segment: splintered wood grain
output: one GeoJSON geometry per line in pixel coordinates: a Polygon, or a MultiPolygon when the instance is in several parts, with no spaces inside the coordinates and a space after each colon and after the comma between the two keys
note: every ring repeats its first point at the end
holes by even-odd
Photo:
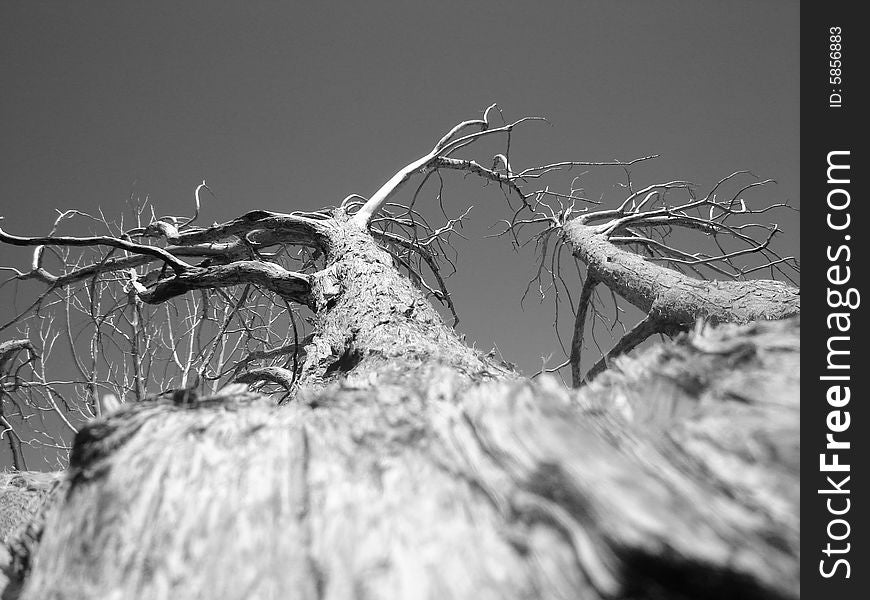
{"type": "Polygon", "coordinates": [[[709,331],[619,362],[620,372],[608,373],[579,395],[546,380],[534,383],[509,381],[475,384],[446,366],[417,369],[413,383],[398,373],[392,381],[383,371],[376,387],[331,386],[284,407],[245,397],[181,407],[164,401],[131,405],[84,430],[77,440],[64,493],[49,514],[22,597],[30,599],[75,598],[298,598],[555,598],[798,598],[798,520],[799,330],[795,321],[709,331]]]}

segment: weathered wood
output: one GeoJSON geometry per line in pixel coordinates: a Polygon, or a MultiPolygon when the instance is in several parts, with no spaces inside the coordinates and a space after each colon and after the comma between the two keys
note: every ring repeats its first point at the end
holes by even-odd
{"type": "Polygon", "coordinates": [[[764,319],[783,319],[800,314],[800,290],[786,283],[774,280],[702,280],[689,277],[673,269],[656,264],[639,255],[621,248],[609,241],[607,235],[596,226],[585,224],[582,217],[564,224],[562,231],[575,256],[585,263],[593,280],[605,285],[645,313],[661,322],[685,327],[690,326],[700,317],[714,323],[734,322],[743,323],[764,319]]]}
{"type": "Polygon", "coordinates": [[[516,376],[511,369],[468,347],[453,330],[445,325],[439,314],[417,286],[397,270],[389,253],[383,249],[367,231],[360,229],[350,216],[340,213],[321,223],[327,267],[313,276],[311,293],[316,314],[315,332],[306,349],[306,356],[298,382],[300,387],[317,387],[331,382],[342,381],[349,385],[372,388],[380,384],[379,374],[382,370],[423,368],[435,364],[451,369],[456,377],[473,379],[516,376]]]}
{"type": "Polygon", "coordinates": [[[0,472],[0,593],[4,600],[18,597],[22,580],[30,566],[22,561],[28,561],[33,550],[35,540],[32,534],[42,529],[41,518],[45,513],[44,502],[60,477],[60,473],[22,472],[0,472]]]}
{"type": "Polygon", "coordinates": [[[21,597],[26,599],[249,598],[798,598],[799,323],[795,320],[713,330],[646,351],[640,358],[624,358],[582,392],[569,392],[550,380],[479,382],[442,361],[410,361],[411,371],[404,371],[396,358],[377,372],[377,386],[335,383],[279,408],[252,395],[202,400],[190,406],[166,400],[132,404],[80,431],[65,481],[50,512],[21,597]]]}
{"type": "Polygon", "coordinates": [[[0,472],[0,543],[5,543],[17,534],[21,527],[26,525],[41,503],[47,493],[59,477],[59,473],[25,472],[13,472],[0,472]]]}

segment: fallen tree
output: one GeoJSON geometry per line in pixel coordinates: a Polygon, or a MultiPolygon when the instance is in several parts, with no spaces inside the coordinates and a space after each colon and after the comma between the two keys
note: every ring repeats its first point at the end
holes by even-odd
{"type": "Polygon", "coordinates": [[[432,363],[408,376],[399,362],[374,390],[337,382],[284,407],[241,391],[181,404],[170,399],[131,404],[80,431],[67,474],[34,556],[17,564],[32,564],[22,598],[279,598],[283,597],[596,598],[799,598],[799,327],[795,320],[703,331],[624,360],[577,396],[548,378],[538,383],[511,381],[471,384],[452,369],[432,363]]]}
{"type": "MultiPolygon", "coordinates": [[[[597,382],[579,397],[551,383],[524,382],[510,366],[468,347],[428,300],[434,297],[456,316],[441,270],[449,261],[449,239],[463,217],[432,227],[415,205],[424,183],[450,170],[474,174],[521,199],[507,230],[543,223],[539,241],[557,231],[585,267],[584,288],[599,281],[640,307],[677,332],[702,317],[717,321],[777,318],[797,313],[794,291],[780,283],[703,283],[617,248],[620,236],[633,236],[649,223],[630,221],[646,204],[627,201],[601,225],[603,211],[573,219],[574,197],[526,187],[545,173],[579,166],[628,167],[638,161],[560,163],[514,172],[508,151],[495,157],[491,169],[457,154],[489,136],[509,137],[525,119],[496,126],[493,106],[482,117],[453,126],[426,154],[402,168],[368,199],[351,195],[336,207],[312,212],[253,211],[218,225],[196,227],[205,181],[197,190],[193,217],[153,216],[126,228],[103,221],[109,235],[57,235],[64,212],[48,236],[19,236],[0,231],[0,242],[35,248],[30,270],[13,272],[13,279],[42,281],[47,290],[7,326],[26,324],[40,334],[40,372],[32,360],[5,376],[18,404],[58,415],[75,435],[68,470],[7,568],[25,598],[209,598],[348,597],[795,597],[797,593],[795,430],[798,350],[794,323],[696,336],[656,353],[649,371],[625,381],[597,382]],[[77,353],[69,315],[77,310],[92,332],[90,354],[74,361],[78,396],[70,400],[43,368],[54,340],[42,315],[51,303],[65,311],[67,344],[77,353]],[[692,284],[699,309],[679,312],[684,293],[667,300],[667,289],[692,284]],[[779,291],[744,312],[736,297],[766,286],[779,291]],[[100,389],[116,390],[127,402],[118,407],[100,398],[100,389]],[[154,376],[154,362],[162,352],[173,373],[154,376]],[[396,197],[414,176],[422,180],[409,200],[396,197]],[[106,339],[114,341],[122,369],[104,355],[106,339]],[[770,404],[772,389],[795,394],[770,404]],[[549,197],[571,202],[555,213],[549,197]],[[71,257],[77,247],[89,252],[86,259],[71,257]],[[148,328],[156,314],[162,335],[148,328]],[[176,307],[198,297],[183,315],[176,307]],[[725,298],[731,309],[713,313],[725,298]],[[147,307],[168,307],[164,317],[147,307]],[[278,393],[268,398],[247,388],[278,393]]],[[[764,240],[740,254],[758,254],[775,270],[790,259],[770,259],[764,240]]],[[[687,207],[666,207],[643,218],[688,219],[687,207]]],[[[577,320],[590,304],[581,293],[577,320]]]]}

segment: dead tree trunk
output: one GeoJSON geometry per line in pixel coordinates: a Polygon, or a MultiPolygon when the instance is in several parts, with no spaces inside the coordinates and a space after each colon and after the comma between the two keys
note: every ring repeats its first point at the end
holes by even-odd
{"type": "Polygon", "coordinates": [[[575,255],[587,265],[590,278],[616,292],[663,326],[670,324],[682,328],[691,327],[700,317],[714,324],[727,322],[744,323],[759,320],[775,320],[797,315],[800,311],[800,297],[798,289],[784,282],[771,280],[722,281],[694,279],[676,271],[650,262],[644,257],[621,248],[610,241],[607,231],[598,226],[587,225],[581,217],[564,225],[564,233],[575,255]]]}
{"type": "Polygon", "coordinates": [[[326,267],[312,280],[311,299],[317,318],[313,339],[306,347],[306,357],[299,383],[308,387],[339,379],[347,380],[349,384],[372,386],[381,370],[395,370],[397,359],[404,371],[415,365],[440,364],[474,379],[500,377],[510,373],[505,366],[496,364],[468,348],[451,328],[446,327],[438,313],[414,284],[394,267],[392,256],[349,216],[340,214],[323,226],[323,249],[326,256],[326,267]]]}
{"type": "MultiPolygon", "coordinates": [[[[390,201],[409,178],[452,169],[471,173],[519,194],[533,215],[543,206],[519,186],[557,168],[628,163],[559,163],[513,173],[507,153],[495,156],[492,169],[454,155],[487,135],[509,136],[518,123],[491,126],[494,105],[481,118],[457,124],[428,153],[398,171],[368,200],[350,196],[336,208],[311,213],[254,211],[222,224],[198,229],[191,218],[165,217],[116,235],[80,237],[54,235],[27,238],[0,231],[0,242],[36,247],[30,270],[15,277],[43,281],[50,292],[88,280],[93,290],[103,275],[135,303],[159,304],[195,290],[257,286],[281,302],[304,304],[315,313],[312,334],[284,349],[303,359],[298,369],[271,365],[238,372],[238,382],[275,382],[287,389],[289,401],[280,405],[237,385],[209,397],[187,389],[110,411],[77,431],[68,469],[37,519],[12,541],[7,596],[26,599],[471,598],[626,598],[796,598],[798,594],[798,344],[796,321],[701,333],[621,365],[626,374],[606,376],[579,394],[545,382],[520,381],[511,369],[466,346],[429,303],[426,291],[452,308],[432,249],[459,220],[431,229],[413,206],[390,201]],[[46,269],[44,246],[107,248],[92,265],[71,260],[58,275],[46,269]],[[298,270],[287,269],[287,246],[305,250],[298,270]],[[429,267],[439,289],[429,288],[419,273],[429,267]]],[[[656,213],[639,217],[624,205],[611,215],[617,227],[572,228],[569,209],[542,217],[550,232],[563,228],[593,282],[602,282],[649,312],[683,328],[700,312],[713,319],[738,307],[743,320],[789,315],[754,309],[751,285],[698,282],[704,297],[690,296],[694,283],[616,249],[620,223],[641,226],[656,213]]],[[[261,347],[244,359],[244,365],[275,350],[261,347]]],[[[245,291],[232,304],[234,312],[248,298],[245,291]]]]}
{"type": "MultiPolygon", "coordinates": [[[[575,387],[601,373],[615,357],[630,351],[651,336],[657,334],[672,335],[690,329],[699,318],[712,323],[746,323],[758,320],[774,320],[800,315],[800,291],[782,280],[709,280],[693,278],[670,268],[655,264],[643,256],[619,247],[613,238],[623,232],[612,221],[597,225],[589,224],[597,215],[593,212],[590,217],[577,217],[561,226],[562,233],[573,254],[586,265],[588,280],[581,295],[572,346],[572,374],[575,387]],[[591,290],[601,283],[645,313],[645,318],[622,337],[614,347],[585,374],[581,375],[579,347],[583,339],[587,307],[591,297],[591,290]]],[[[622,242],[632,238],[615,237],[622,242]]]]}
{"type": "Polygon", "coordinates": [[[13,564],[30,564],[21,598],[468,598],[799,598],[798,544],[799,341],[796,321],[708,331],[621,362],[623,373],[609,374],[574,396],[554,383],[492,382],[473,385],[454,368],[409,359],[415,376],[406,378],[397,357],[389,374],[382,370],[374,389],[339,382],[307,395],[303,402],[278,407],[250,393],[180,404],[168,400],[132,404],[80,432],[70,465],[33,557],[13,564]]]}

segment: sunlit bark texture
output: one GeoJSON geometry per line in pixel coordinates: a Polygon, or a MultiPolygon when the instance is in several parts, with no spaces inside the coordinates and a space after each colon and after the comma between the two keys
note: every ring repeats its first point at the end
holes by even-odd
{"type": "MultiPolygon", "coordinates": [[[[608,354],[587,372],[586,377],[593,377],[604,370],[605,362],[634,348],[653,334],[672,334],[689,329],[699,318],[713,323],[746,323],[757,320],[782,319],[800,314],[800,294],[797,288],[785,282],[774,280],[709,280],[692,278],[676,270],[652,263],[645,257],[620,247],[614,240],[614,232],[620,229],[610,221],[603,225],[589,225],[592,219],[585,215],[562,224],[562,235],[576,257],[586,265],[589,286],[603,284],[646,314],[645,318],[622,337],[608,354]]],[[[582,343],[584,314],[578,311],[574,345],[582,343]]],[[[575,385],[581,384],[579,351],[572,364],[575,385]]],[[[580,299],[584,310],[587,300],[580,299]]]]}
{"type": "Polygon", "coordinates": [[[398,369],[369,390],[337,382],[283,408],[244,392],[182,404],[166,400],[133,404],[81,431],[58,501],[48,516],[22,598],[283,598],[288,597],[469,598],[798,598],[799,332],[796,320],[704,331],[629,359],[577,395],[546,379],[538,383],[507,381],[471,385],[453,369],[432,364],[408,377],[398,369]]]}

